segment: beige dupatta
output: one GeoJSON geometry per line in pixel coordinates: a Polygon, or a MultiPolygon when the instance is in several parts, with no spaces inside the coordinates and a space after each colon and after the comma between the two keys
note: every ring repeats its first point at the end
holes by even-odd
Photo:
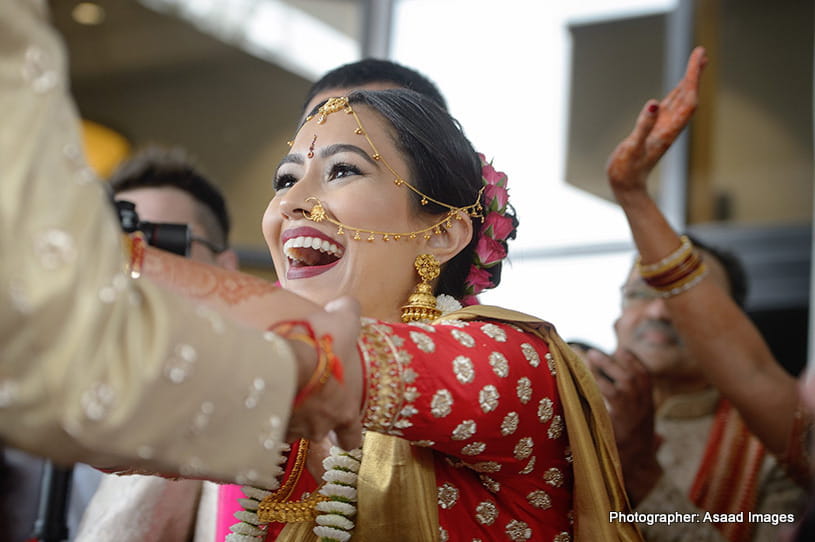
{"type": "MultiPolygon", "coordinates": [[[[465,308],[446,315],[438,320],[469,320],[490,319],[514,324],[546,341],[557,366],[556,380],[563,408],[573,462],[574,483],[573,494],[575,524],[574,535],[575,542],[633,542],[643,540],[635,524],[609,522],[609,511],[631,512],[624,488],[619,460],[609,417],[593,377],[583,363],[558,335],[551,324],[529,315],[496,307],[479,305],[465,308]]],[[[431,542],[439,539],[435,477],[431,450],[412,446],[405,440],[397,437],[368,432],[363,447],[363,459],[358,481],[358,514],[352,540],[356,542],[395,540],[402,542],[431,542]]],[[[286,542],[317,541],[311,531],[313,523],[289,524],[277,539],[286,542]]]]}

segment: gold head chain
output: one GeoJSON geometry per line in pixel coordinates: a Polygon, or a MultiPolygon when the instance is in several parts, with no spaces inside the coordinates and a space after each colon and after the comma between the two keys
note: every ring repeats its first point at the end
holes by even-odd
{"type": "MultiPolygon", "coordinates": [[[[327,221],[337,226],[337,235],[343,235],[347,232],[352,233],[352,240],[361,240],[363,236],[369,241],[374,241],[378,237],[385,241],[405,239],[416,239],[420,234],[426,239],[442,233],[442,228],[449,229],[453,227],[452,219],[462,220],[461,212],[466,213],[472,217],[483,217],[483,209],[480,201],[484,187],[480,188],[475,202],[469,205],[459,207],[447,204],[432,198],[404,179],[395,170],[380,153],[364,128],[360,119],[351,106],[347,97],[329,98],[329,100],[318,110],[316,124],[324,124],[330,114],[342,111],[353,116],[357,127],[354,134],[363,136],[373,151],[372,158],[382,163],[394,176],[394,184],[398,187],[407,187],[419,196],[421,205],[426,205],[431,202],[448,209],[443,218],[426,228],[409,232],[386,232],[350,226],[330,217],[317,197],[310,197],[305,201],[314,203],[310,211],[304,211],[305,218],[317,222],[327,221]]],[[[306,122],[311,121],[315,116],[307,116],[306,122]]]]}

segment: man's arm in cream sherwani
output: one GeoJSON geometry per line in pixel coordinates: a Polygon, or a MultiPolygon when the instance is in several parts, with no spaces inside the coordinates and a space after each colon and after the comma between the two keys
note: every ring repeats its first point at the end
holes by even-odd
{"type": "MultiPolygon", "coordinates": [[[[83,159],[78,119],[67,90],[65,53],[61,42],[49,24],[44,0],[1,0],[0,5],[0,227],[0,437],[9,444],[65,462],[82,461],[99,465],[130,465],[210,478],[268,484],[273,480],[277,454],[288,427],[293,395],[315,365],[313,359],[298,367],[294,349],[303,358],[314,354],[293,343],[230,322],[213,309],[186,301],[143,278],[135,281],[125,274],[121,232],[102,184],[96,181],[83,159]]],[[[329,331],[354,335],[336,343],[353,344],[356,331],[345,324],[333,324],[324,312],[315,322],[327,325],[329,331]]],[[[331,379],[320,395],[341,396],[340,386],[331,379]]]]}

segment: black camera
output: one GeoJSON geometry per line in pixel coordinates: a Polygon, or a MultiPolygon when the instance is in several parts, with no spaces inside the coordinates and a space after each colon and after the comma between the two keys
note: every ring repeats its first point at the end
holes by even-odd
{"type": "Polygon", "coordinates": [[[115,200],[114,204],[117,210],[121,226],[126,233],[132,233],[136,231],[140,231],[149,245],[183,256],[188,256],[191,239],[190,229],[187,224],[167,223],[154,223],[146,221],[140,221],[133,202],[122,200],[115,200]]]}

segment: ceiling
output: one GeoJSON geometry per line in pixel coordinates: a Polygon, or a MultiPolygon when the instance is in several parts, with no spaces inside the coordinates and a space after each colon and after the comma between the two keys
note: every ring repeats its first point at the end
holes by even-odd
{"type": "MultiPolygon", "coordinates": [[[[105,12],[104,23],[92,26],[75,23],[71,13],[80,0],[50,0],[54,25],[62,33],[69,53],[72,91],[82,117],[116,130],[136,149],[151,144],[184,147],[208,175],[224,192],[233,216],[232,242],[242,251],[242,262],[251,263],[253,250],[268,259],[257,223],[271,194],[270,177],[297,122],[310,81],[297,72],[245,51],[237,39],[231,46],[176,16],[158,12],[135,0],[96,0],[105,12]]],[[[340,33],[353,34],[352,23],[358,19],[357,1],[304,0],[290,3],[283,7],[291,12],[291,5],[308,12],[302,17],[332,21],[340,33]]],[[[319,40],[320,36],[307,33],[299,38],[319,40]]],[[[274,3],[280,8],[281,0],[256,0],[274,3]]],[[[215,0],[221,7],[230,0],[215,0]]],[[[288,31],[280,21],[280,34],[288,31]]],[[[318,23],[312,33],[326,26],[318,23]]],[[[246,5],[254,0],[240,0],[246,5]]]]}
{"type": "MultiPolygon", "coordinates": [[[[98,78],[175,68],[182,65],[223,60],[236,55],[250,55],[240,49],[246,38],[240,35],[225,35],[223,41],[197,28],[182,17],[190,15],[181,8],[183,0],[151,0],[141,3],[134,0],[94,0],[104,11],[104,21],[97,25],[82,25],[73,20],[72,11],[81,0],[50,0],[54,24],[63,35],[71,55],[71,74],[74,82],[83,83],[98,78]],[[169,4],[162,7],[169,15],[150,8],[144,4],[160,6],[165,2],[169,4]],[[228,46],[225,41],[237,44],[228,46]]],[[[361,30],[361,7],[357,0],[242,0],[235,14],[236,18],[250,16],[254,7],[266,4],[277,6],[283,10],[323,23],[358,43],[361,30]]],[[[277,58],[282,62],[275,62],[274,55],[266,58],[272,64],[286,64],[286,58],[277,58]]],[[[201,28],[213,27],[205,22],[198,21],[201,28]]],[[[217,8],[212,8],[213,17],[220,15],[217,8]]],[[[223,10],[228,2],[222,0],[219,9],[223,10]]],[[[242,25],[239,20],[233,22],[239,29],[242,25]]]]}

